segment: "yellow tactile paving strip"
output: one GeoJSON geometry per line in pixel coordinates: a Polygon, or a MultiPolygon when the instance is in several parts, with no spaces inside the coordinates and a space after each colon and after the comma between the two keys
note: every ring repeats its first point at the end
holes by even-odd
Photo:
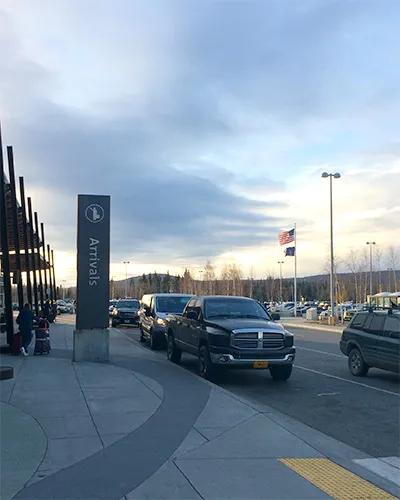
{"type": "Polygon", "coordinates": [[[329,495],[336,500],[397,500],[397,498],[377,487],[353,473],[325,458],[311,458],[309,459],[280,459],[280,461],[298,474],[329,495]]]}

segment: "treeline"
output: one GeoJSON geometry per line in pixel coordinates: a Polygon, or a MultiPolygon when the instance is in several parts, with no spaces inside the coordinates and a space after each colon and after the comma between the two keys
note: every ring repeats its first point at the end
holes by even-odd
{"type": "MultiPolygon", "coordinates": [[[[187,268],[182,275],[173,276],[168,273],[161,275],[156,272],[122,281],[110,281],[110,298],[131,297],[140,298],[147,293],[187,293],[203,295],[242,295],[251,297],[261,301],[278,301],[280,297],[280,278],[272,272],[267,273],[266,277],[262,279],[254,279],[252,269],[246,277],[242,268],[234,260],[224,262],[219,270],[209,261],[196,273],[197,277],[187,268]]],[[[352,300],[357,303],[364,302],[369,292],[369,253],[365,247],[356,251],[352,251],[345,257],[335,256],[335,284],[337,296],[341,302],[352,300]]],[[[373,293],[384,291],[399,291],[400,281],[399,260],[395,248],[390,247],[384,251],[374,245],[373,260],[373,293]]],[[[329,300],[329,265],[325,265],[321,275],[298,278],[297,299],[312,300],[329,300]]],[[[293,277],[282,279],[282,297],[284,301],[292,301],[294,296],[293,277]]],[[[75,288],[65,289],[65,297],[75,298],[75,288]]],[[[60,289],[59,297],[63,295],[60,289]]]]}

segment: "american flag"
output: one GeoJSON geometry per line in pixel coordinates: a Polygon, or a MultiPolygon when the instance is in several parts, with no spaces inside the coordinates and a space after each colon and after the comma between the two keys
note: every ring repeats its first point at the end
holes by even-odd
{"type": "Polygon", "coordinates": [[[284,245],[288,244],[294,241],[295,228],[292,229],[278,234],[278,239],[281,246],[284,245]]]}

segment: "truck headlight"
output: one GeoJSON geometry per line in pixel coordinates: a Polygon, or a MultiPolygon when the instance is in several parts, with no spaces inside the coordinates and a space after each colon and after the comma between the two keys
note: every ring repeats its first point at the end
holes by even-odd
{"type": "Polygon", "coordinates": [[[156,323],[159,325],[165,326],[166,323],[164,319],[160,318],[157,318],[156,323]]]}
{"type": "Polygon", "coordinates": [[[285,347],[293,347],[294,343],[294,336],[291,334],[286,334],[285,337],[285,347]]]}

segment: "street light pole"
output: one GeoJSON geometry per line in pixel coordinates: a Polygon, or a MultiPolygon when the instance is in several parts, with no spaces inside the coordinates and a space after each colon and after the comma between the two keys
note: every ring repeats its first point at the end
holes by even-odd
{"type": "Polygon", "coordinates": [[[66,282],[66,280],[62,280],[63,297],[63,300],[65,300],[65,285],[64,285],[66,282]]]}
{"type": "Polygon", "coordinates": [[[333,233],[333,187],[332,182],[333,178],[338,179],[342,176],[338,173],[333,174],[325,172],[320,177],[325,178],[330,177],[330,262],[330,282],[331,314],[333,319],[335,316],[335,307],[334,309],[335,301],[335,297],[334,262],[334,256],[333,233]]]}
{"type": "Polygon", "coordinates": [[[125,289],[125,298],[127,298],[127,288],[128,272],[128,264],[131,264],[129,263],[131,262],[127,261],[122,262],[124,263],[126,268],[126,272],[125,289]]]}
{"type": "Polygon", "coordinates": [[[282,286],[282,264],[285,262],[283,261],[278,261],[278,263],[280,266],[280,295],[279,302],[283,301],[282,300],[282,293],[283,295],[282,286]]]}
{"type": "Polygon", "coordinates": [[[376,244],[375,242],[366,242],[367,245],[369,245],[370,255],[370,295],[374,294],[373,293],[373,287],[372,268],[372,246],[376,244]]]}

